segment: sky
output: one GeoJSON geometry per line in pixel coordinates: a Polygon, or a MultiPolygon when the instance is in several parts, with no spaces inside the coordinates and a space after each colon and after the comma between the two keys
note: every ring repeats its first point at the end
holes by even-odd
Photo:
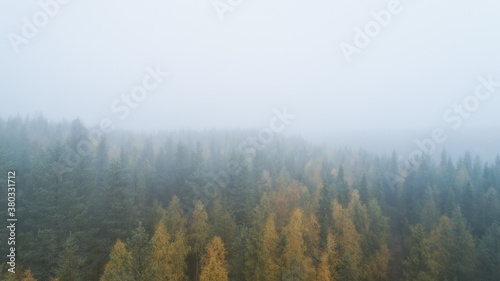
{"type": "Polygon", "coordinates": [[[423,130],[428,138],[437,127],[450,132],[482,127],[499,129],[500,87],[487,87],[479,80],[500,81],[500,2],[491,0],[464,1],[360,0],[346,1],[250,0],[218,0],[188,1],[154,0],[132,1],[59,0],[21,1],[6,0],[0,2],[0,78],[1,117],[42,114],[52,121],[80,119],[87,125],[92,126],[109,119],[117,128],[146,130],[252,128],[266,128],[277,111],[285,109],[296,117],[287,125],[287,132],[326,138],[337,132],[381,132],[399,130],[423,130]],[[468,108],[460,114],[454,106],[463,106],[468,102],[468,108]],[[480,84],[482,100],[475,96],[480,84]]]}

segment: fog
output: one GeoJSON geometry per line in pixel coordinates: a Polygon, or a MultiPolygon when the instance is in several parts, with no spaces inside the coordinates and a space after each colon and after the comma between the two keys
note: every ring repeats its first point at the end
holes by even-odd
{"type": "Polygon", "coordinates": [[[295,115],[283,133],[295,134],[319,143],[360,146],[387,151],[396,148],[408,152],[416,147],[415,140],[432,139],[433,130],[441,128],[448,138],[435,148],[446,146],[472,150],[488,158],[499,135],[500,88],[494,85],[500,78],[500,41],[498,37],[500,2],[491,0],[467,1],[295,1],[232,0],[186,1],[155,0],[137,1],[1,1],[0,6],[0,32],[5,37],[0,43],[0,93],[2,100],[1,118],[41,114],[55,121],[79,118],[89,126],[98,126],[103,119],[111,120],[117,128],[139,130],[259,128],[268,127],[276,109],[295,115]],[[134,90],[141,86],[148,89],[129,101],[134,90]]]}

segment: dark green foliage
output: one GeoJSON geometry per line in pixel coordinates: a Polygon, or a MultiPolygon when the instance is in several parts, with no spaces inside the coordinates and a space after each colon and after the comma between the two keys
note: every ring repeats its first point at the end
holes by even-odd
{"type": "Polygon", "coordinates": [[[131,267],[127,269],[129,270],[129,276],[132,276],[134,281],[152,281],[161,280],[159,276],[158,270],[154,267],[151,261],[151,242],[149,237],[140,223],[139,225],[132,233],[131,237],[127,241],[127,248],[131,253],[130,257],[131,267]]]}
{"type": "Polygon", "coordinates": [[[409,255],[403,263],[405,268],[405,280],[409,281],[424,280],[434,280],[435,276],[435,272],[432,263],[429,246],[425,243],[425,234],[423,226],[420,224],[412,228],[412,244],[409,255]]]}
{"type": "Polygon", "coordinates": [[[73,234],[71,234],[66,241],[64,245],[63,250],[59,258],[58,266],[56,271],[56,275],[60,281],[75,281],[86,280],[81,276],[82,272],[81,271],[84,263],[84,259],[79,256],[79,251],[78,242],[73,234]]]}
{"type": "Polygon", "coordinates": [[[490,281],[497,280],[500,275],[500,223],[497,222],[490,226],[486,233],[483,237],[479,242],[478,246],[480,266],[478,271],[481,277],[481,280],[490,281]]]}

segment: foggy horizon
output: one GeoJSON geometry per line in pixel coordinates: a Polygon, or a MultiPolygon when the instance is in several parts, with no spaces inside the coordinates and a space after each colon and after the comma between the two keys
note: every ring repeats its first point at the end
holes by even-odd
{"type": "MultiPolygon", "coordinates": [[[[7,38],[0,43],[2,81],[0,92],[9,97],[9,106],[1,110],[1,117],[41,113],[51,120],[71,120],[78,118],[90,126],[110,117],[119,128],[155,130],[184,128],[198,130],[217,128],[262,127],[268,122],[274,108],[286,107],[297,116],[289,130],[299,133],[320,133],[324,131],[425,129],[453,125],[456,121],[445,121],[444,116],[449,109],[448,118],[457,118],[456,105],[463,105],[483,79],[500,80],[498,72],[500,42],[493,35],[500,22],[494,11],[500,4],[493,1],[479,1],[472,7],[465,1],[425,2],[397,1],[377,1],[368,5],[362,2],[305,4],[298,1],[270,3],[242,1],[234,10],[224,12],[223,20],[209,1],[204,5],[151,0],[145,5],[123,0],[113,18],[109,16],[115,7],[112,3],[70,1],[60,5],[44,26],[36,28],[33,17],[46,7],[17,2],[0,4],[0,16],[6,19],[0,28],[7,38]],[[159,79],[148,81],[154,87],[138,100],[130,99],[131,93],[152,72],[156,72],[159,79]],[[379,21],[379,32],[372,37],[366,37],[366,26],[379,21]],[[367,47],[357,48],[355,42],[369,39],[367,47]],[[23,32],[30,31],[30,22],[34,38],[23,39],[23,32]],[[347,45],[360,51],[351,53],[344,53],[347,45]],[[391,4],[395,14],[387,14],[391,4]]],[[[463,121],[460,127],[500,127],[495,111],[500,105],[499,91],[480,101],[463,121]]]]}

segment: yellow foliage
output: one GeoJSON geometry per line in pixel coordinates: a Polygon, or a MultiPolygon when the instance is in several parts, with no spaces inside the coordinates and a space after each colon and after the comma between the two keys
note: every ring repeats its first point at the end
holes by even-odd
{"type": "Polygon", "coordinates": [[[389,249],[386,244],[385,244],[381,246],[381,247],[370,260],[368,266],[370,272],[374,280],[387,280],[388,278],[388,269],[389,261],[391,257],[389,249]]]}
{"type": "Polygon", "coordinates": [[[210,231],[208,223],[208,215],[201,200],[198,200],[191,218],[190,225],[190,231],[192,243],[193,247],[194,245],[193,251],[198,254],[202,253],[207,244],[209,237],[210,231]]]}
{"type": "Polygon", "coordinates": [[[267,276],[269,276],[269,281],[278,281],[279,279],[280,268],[277,253],[277,249],[279,240],[279,236],[276,230],[274,217],[272,214],[267,220],[263,232],[263,238],[264,236],[263,246],[265,253],[269,261],[265,270],[267,276]]]}
{"type": "Polygon", "coordinates": [[[324,253],[321,258],[318,267],[317,276],[316,281],[332,281],[331,277],[331,273],[329,268],[328,259],[328,254],[326,253],[324,253]]]}
{"type": "Polygon", "coordinates": [[[450,235],[446,233],[450,232],[452,227],[450,219],[446,216],[442,216],[437,227],[430,234],[428,241],[431,251],[431,257],[433,261],[433,265],[436,270],[441,273],[444,272],[450,254],[445,245],[452,244],[449,240],[450,235]]]}
{"type": "Polygon", "coordinates": [[[34,278],[32,273],[30,269],[29,269],[25,271],[23,275],[22,281],[36,281],[36,279],[34,278]]]}
{"type": "Polygon", "coordinates": [[[174,241],[170,245],[168,253],[168,259],[171,266],[171,279],[168,280],[177,281],[184,281],[188,279],[185,273],[187,265],[185,260],[190,250],[189,246],[187,245],[186,236],[182,229],[176,233],[174,241]]]}
{"type": "Polygon", "coordinates": [[[362,250],[360,246],[361,239],[361,235],[356,231],[354,224],[352,220],[352,213],[347,209],[343,209],[341,205],[334,199],[333,206],[333,216],[335,225],[336,233],[336,237],[338,237],[338,243],[339,241],[341,255],[348,251],[349,251],[356,267],[360,265],[362,258],[362,250]]]}
{"type": "Polygon", "coordinates": [[[303,213],[301,209],[297,208],[294,212],[291,218],[290,222],[286,227],[285,231],[286,235],[286,243],[283,254],[283,259],[285,264],[289,267],[293,256],[295,256],[296,261],[301,265],[304,260],[305,256],[304,255],[305,251],[305,247],[303,237],[303,213]]]}
{"type": "Polygon", "coordinates": [[[151,258],[154,265],[159,271],[162,277],[169,278],[171,274],[172,270],[171,265],[169,262],[168,258],[170,243],[170,236],[167,231],[167,229],[163,221],[164,220],[160,220],[153,237],[152,249],[152,253],[151,258]]]}
{"type": "Polygon", "coordinates": [[[200,281],[229,281],[227,267],[228,265],[225,257],[227,253],[225,249],[221,238],[217,236],[207,245],[205,256],[204,254],[203,259],[203,264],[202,271],[200,277],[200,281]]]}
{"type": "Polygon", "coordinates": [[[101,281],[119,281],[128,279],[127,271],[131,266],[131,253],[125,248],[125,244],[119,239],[115,244],[110,254],[110,261],[106,264],[103,276],[101,277],[101,281]]]}

